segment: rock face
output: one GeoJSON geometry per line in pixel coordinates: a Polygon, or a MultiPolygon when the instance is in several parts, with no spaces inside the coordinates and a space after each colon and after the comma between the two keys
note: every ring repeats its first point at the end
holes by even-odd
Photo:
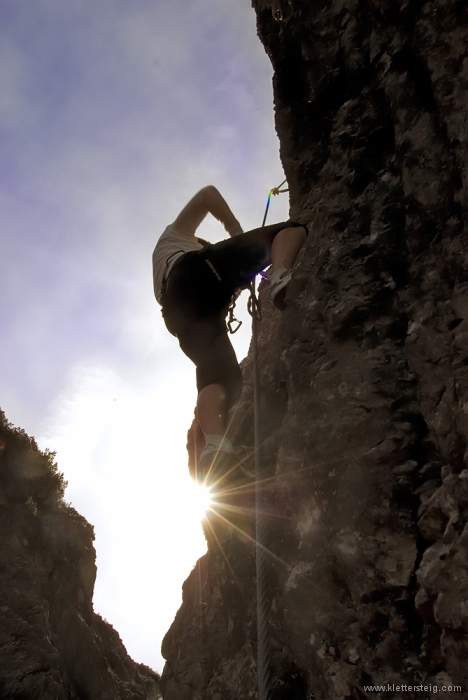
{"type": "Polygon", "coordinates": [[[116,631],[98,615],[93,612],[92,598],[96,572],[93,527],[63,500],[64,481],[53,460],[53,454],[39,452],[36,443],[22,432],[11,428],[0,411],[0,699],[6,700],[156,700],[160,697],[157,675],[145,666],[137,664],[130,659],[116,631]]]}
{"type": "MultiPolygon", "coordinates": [[[[260,37],[273,64],[276,122],[291,199],[291,218],[305,222],[311,228],[287,294],[288,308],[281,316],[264,297],[260,339],[264,465],[269,473],[270,641],[274,699],[414,698],[432,697],[436,685],[441,698],[468,697],[468,450],[468,322],[467,181],[468,5],[462,0],[253,0],[260,37]],[[374,684],[390,686],[386,691],[368,690],[374,684]],[[459,685],[459,692],[442,689],[459,685]]],[[[220,547],[212,537],[209,550],[185,584],[183,605],[162,647],[167,661],[162,680],[164,700],[235,700],[257,697],[254,557],[251,543],[223,530],[220,547]]],[[[244,364],[245,388],[231,430],[234,443],[252,450],[251,359],[244,364]]]]}

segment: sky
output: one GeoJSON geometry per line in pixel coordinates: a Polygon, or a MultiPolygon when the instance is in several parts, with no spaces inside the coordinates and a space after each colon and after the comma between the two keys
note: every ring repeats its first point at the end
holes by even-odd
{"type": "MultiPolygon", "coordinates": [[[[284,181],[274,126],[271,65],[256,34],[255,14],[248,0],[0,0],[0,177],[1,245],[0,304],[1,344],[0,407],[11,422],[36,438],[41,449],[56,450],[58,465],[69,484],[64,497],[96,527],[97,575],[93,607],[117,629],[132,659],[162,671],[161,642],[181,602],[181,585],[207,547],[201,529],[198,496],[188,475],[185,443],[196,400],[194,367],[165,328],[152,290],[151,253],[159,236],[197,189],[213,183],[223,194],[245,230],[261,225],[268,190],[284,181]]],[[[239,360],[246,355],[251,334],[244,294],[236,306],[244,327],[232,338],[239,360]]],[[[202,237],[215,242],[226,235],[218,223],[208,217],[198,231],[202,237]]],[[[287,194],[273,199],[268,222],[288,219],[287,194]]]]}

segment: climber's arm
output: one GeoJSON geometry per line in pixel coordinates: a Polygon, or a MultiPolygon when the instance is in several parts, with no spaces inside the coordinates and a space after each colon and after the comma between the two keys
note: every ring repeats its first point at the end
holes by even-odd
{"type": "Polygon", "coordinates": [[[174,229],[195,235],[196,230],[208,213],[210,213],[221,222],[231,237],[242,233],[242,229],[239,222],[234,216],[228,205],[218,190],[214,186],[210,185],[200,190],[188,203],[180,213],[174,223],[174,229]]]}

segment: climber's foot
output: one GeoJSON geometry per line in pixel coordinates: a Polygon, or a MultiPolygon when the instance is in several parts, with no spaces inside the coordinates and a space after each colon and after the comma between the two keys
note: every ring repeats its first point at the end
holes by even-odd
{"type": "Polygon", "coordinates": [[[197,475],[197,481],[203,484],[209,488],[218,489],[222,489],[230,479],[231,476],[237,471],[238,463],[237,457],[235,453],[227,452],[223,450],[210,447],[205,447],[201,454],[198,462],[197,475]]]}
{"type": "Polygon", "coordinates": [[[271,284],[271,288],[269,294],[276,308],[282,311],[286,309],[287,305],[285,301],[285,297],[288,283],[290,282],[292,275],[292,269],[283,271],[276,281],[273,277],[271,284]]]}

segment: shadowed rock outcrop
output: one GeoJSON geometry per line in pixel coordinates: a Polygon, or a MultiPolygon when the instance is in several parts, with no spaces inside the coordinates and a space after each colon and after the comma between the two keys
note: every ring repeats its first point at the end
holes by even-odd
{"type": "Polygon", "coordinates": [[[93,527],[63,500],[64,481],[55,464],[51,453],[40,453],[35,442],[22,431],[11,428],[0,411],[0,699],[5,700],[144,700],[160,699],[157,674],[130,659],[117,633],[110,624],[93,612],[92,598],[96,572],[93,527]]]}
{"type": "MultiPolygon", "coordinates": [[[[259,35],[273,64],[276,123],[283,165],[290,189],[292,219],[304,221],[311,231],[286,296],[290,306],[281,316],[264,295],[259,343],[263,425],[263,459],[269,474],[270,626],[274,699],[415,698],[432,697],[435,685],[441,698],[468,697],[468,464],[468,352],[467,153],[468,3],[452,0],[254,0],[259,35]],[[370,685],[389,685],[395,690],[370,691],[370,685]]],[[[256,697],[255,569],[252,543],[220,530],[222,550],[212,536],[210,547],[184,586],[184,602],[162,646],[167,662],[162,679],[164,700],[234,700],[256,697]]],[[[234,442],[252,452],[252,370],[249,357],[244,364],[245,388],[230,432],[234,442]]]]}

